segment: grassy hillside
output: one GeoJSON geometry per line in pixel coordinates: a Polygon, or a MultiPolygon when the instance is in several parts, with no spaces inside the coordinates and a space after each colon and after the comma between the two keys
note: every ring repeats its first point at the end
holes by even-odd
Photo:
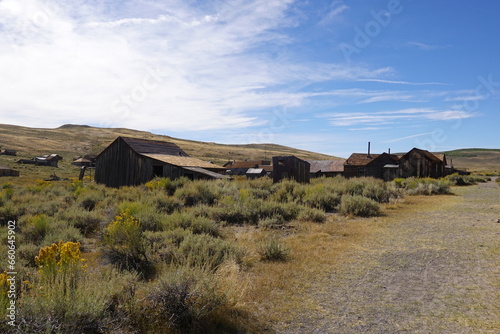
{"type": "Polygon", "coordinates": [[[89,154],[98,154],[114,140],[119,136],[125,136],[174,142],[186,152],[192,156],[221,165],[230,160],[258,160],[280,155],[294,155],[300,158],[309,160],[336,159],[335,157],[273,144],[228,145],[187,140],[158,135],[149,132],[118,128],[100,128],[77,125],[66,125],[53,129],[42,129],[0,124],[0,149],[14,149],[18,151],[18,157],[0,156],[0,165],[6,165],[21,170],[21,175],[30,175],[31,177],[44,178],[55,172],[60,176],[71,177],[77,177],[78,168],[70,165],[74,157],[89,154]],[[14,162],[21,158],[30,158],[36,155],[48,154],[56,153],[64,157],[63,161],[59,163],[60,168],[56,169],[48,167],[37,167],[25,165],[18,165],[14,162]]]}
{"type": "Polygon", "coordinates": [[[453,164],[456,168],[463,169],[467,169],[472,171],[485,172],[500,173],[500,149],[492,149],[470,148],[468,149],[463,149],[446,152],[448,164],[453,164]]]}

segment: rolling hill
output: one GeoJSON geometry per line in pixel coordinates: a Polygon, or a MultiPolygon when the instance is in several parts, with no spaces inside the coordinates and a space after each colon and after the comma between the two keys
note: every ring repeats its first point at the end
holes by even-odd
{"type": "Polygon", "coordinates": [[[326,155],[274,144],[227,145],[188,140],[153,134],[149,132],[119,128],[99,128],[82,125],[64,125],[58,128],[50,129],[31,128],[11,125],[0,124],[0,149],[14,149],[18,151],[18,156],[28,158],[36,155],[56,153],[64,157],[64,161],[71,162],[74,157],[89,154],[98,154],[114,140],[119,136],[125,136],[174,142],[191,156],[219,164],[223,164],[230,160],[258,160],[280,155],[294,155],[300,158],[312,160],[329,159],[336,159],[338,158],[326,155]]]}

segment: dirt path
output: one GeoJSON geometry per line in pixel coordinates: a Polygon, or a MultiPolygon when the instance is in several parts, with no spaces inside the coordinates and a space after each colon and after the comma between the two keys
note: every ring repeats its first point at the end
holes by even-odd
{"type": "Polygon", "coordinates": [[[413,199],[413,208],[389,214],[382,219],[385,225],[381,233],[372,234],[346,254],[346,260],[323,280],[315,284],[308,297],[316,302],[314,311],[297,310],[292,322],[276,324],[275,329],[277,333],[491,333],[500,333],[500,277],[499,273],[500,237],[500,188],[497,183],[492,182],[475,186],[454,189],[457,196],[441,196],[413,199]]]}

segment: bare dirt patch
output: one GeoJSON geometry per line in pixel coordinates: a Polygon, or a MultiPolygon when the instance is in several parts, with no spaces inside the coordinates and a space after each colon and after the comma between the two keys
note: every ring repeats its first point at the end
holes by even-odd
{"type": "Polygon", "coordinates": [[[404,207],[396,210],[389,210],[386,217],[366,220],[364,224],[377,224],[377,230],[357,239],[349,249],[343,249],[341,254],[325,254],[325,256],[336,256],[335,265],[325,266],[323,274],[317,276],[308,289],[295,296],[295,306],[299,298],[305,302],[282,317],[283,321],[273,324],[276,333],[497,333],[500,328],[500,279],[499,274],[500,234],[500,187],[492,182],[470,187],[454,188],[456,196],[410,197],[404,207]]]}

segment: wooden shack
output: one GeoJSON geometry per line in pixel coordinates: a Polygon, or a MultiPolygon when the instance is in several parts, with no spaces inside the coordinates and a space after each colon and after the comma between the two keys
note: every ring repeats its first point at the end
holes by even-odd
{"type": "Polygon", "coordinates": [[[20,175],[19,171],[13,169],[5,166],[0,166],[0,177],[3,176],[12,176],[17,177],[20,175]]]}
{"type": "Polygon", "coordinates": [[[336,160],[314,160],[308,161],[310,164],[310,171],[311,177],[332,177],[340,175],[343,175],[345,159],[340,159],[336,160]]]}
{"type": "Polygon", "coordinates": [[[226,170],[223,167],[191,157],[175,144],[170,142],[124,137],[119,137],[99,154],[96,159],[95,181],[110,187],[115,187],[137,185],[142,184],[149,181],[155,177],[168,177],[173,179],[178,177],[185,176],[191,179],[205,179],[228,178],[227,176],[221,175],[226,170]]]}
{"type": "Polygon", "coordinates": [[[360,153],[354,153],[344,162],[344,177],[367,177],[384,178],[384,166],[389,165],[393,165],[398,163],[398,158],[396,155],[385,153],[380,154],[360,153]]]}
{"type": "Polygon", "coordinates": [[[416,148],[414,148],[401,157],[399,161],[400,177],[406,178],[409,177],[426,177],[437,178],[445,176],[445,170],[446,162],[445,157],[441,159],[432,153],[428,151],[416,148]]]}
{"type": "Polygon", "coordinates": [[[306,161],[298,158],[294,156],[277,156],[273,158],[273,182],[275,183],[279,182],[284,179],[291,179],[301,183],[309,183],[310,179],[310,164],[306,161]]]}

